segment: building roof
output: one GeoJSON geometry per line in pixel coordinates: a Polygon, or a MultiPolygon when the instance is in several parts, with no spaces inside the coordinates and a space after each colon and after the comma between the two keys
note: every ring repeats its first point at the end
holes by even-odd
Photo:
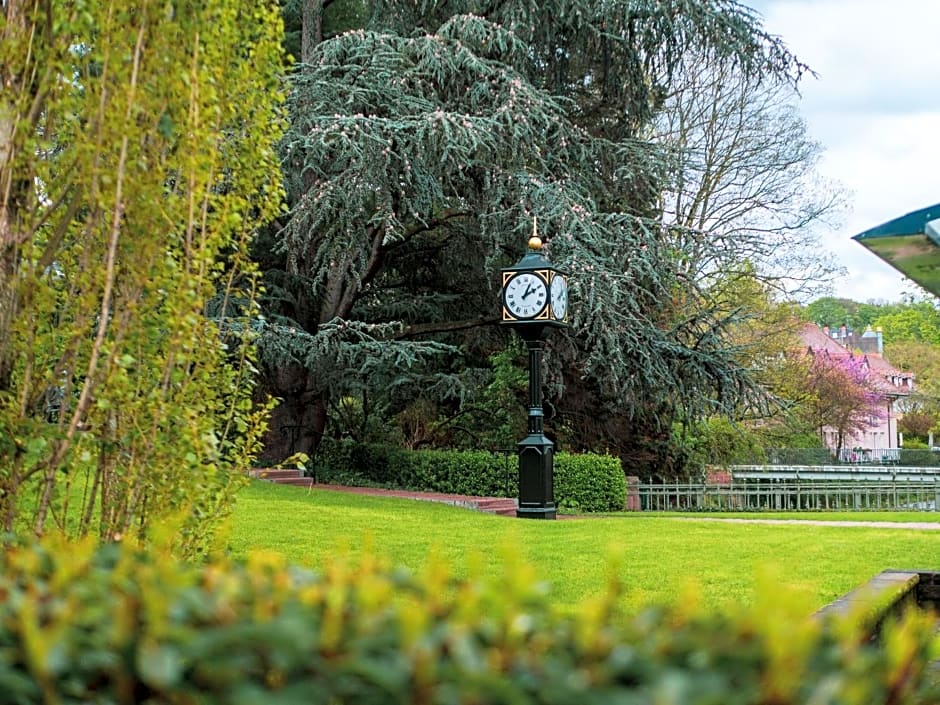
{"type": "Polygon", "coordinates": [[[907,396],[913,391],[913,373],[898,370],[879,352],[865,352],[849,349],[832,336],[827,331],[812,323],[806,323],[800,331],[800,340],[808,353],[814,355],[822,351],[831,359],[862,359],[875,377],[876,386],[885,394],[896,396],[907,396]]]}
{"type": "Polygon", "coordinates": [[[812,323],[806,323],[800,331],[800,338],[803,346],[815,350],[825,350],[830,353],[840,355],[850,354],[850,351],[829,335],[820,327],[812,323]]]}

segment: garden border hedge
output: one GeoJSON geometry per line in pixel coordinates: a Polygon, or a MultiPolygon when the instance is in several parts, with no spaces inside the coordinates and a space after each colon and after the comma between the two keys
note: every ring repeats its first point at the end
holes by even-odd
{"type": "MultiPolygon", "coordinates": [[[[324,439],[316,456],[312,459],[310,471],[318,481],[373,485],[402,489],[474,496],[517,496],[517,457],[485,451],[447,450],[410,450],[391,446],[324,439]]],[[[558,453],[554,459],[554,490],[556,507],[565,512],[590,512],[623,511],[626,499],[626,481],[619,459],[607,455],[558,453]]]]}

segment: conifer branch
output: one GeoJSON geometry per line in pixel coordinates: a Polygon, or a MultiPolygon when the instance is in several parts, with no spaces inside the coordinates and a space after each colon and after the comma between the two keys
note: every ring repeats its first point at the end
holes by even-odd
{"type": "Polygon", "coordinates": [[[442,321],[407,325],[393,338],[397,340],[420,337],[437,333],[452,332],[460,330],[466,330],[486,326],[496,325],[500,319],[495,317],[485,317],[484,316],[456,321],[442,321]]]}

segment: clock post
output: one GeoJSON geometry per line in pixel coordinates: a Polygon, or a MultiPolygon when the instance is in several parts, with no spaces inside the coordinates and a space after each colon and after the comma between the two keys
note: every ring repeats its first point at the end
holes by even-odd
{"type": "Polygon", "coordinates": [[[554,444],[544,434],[541,382],[541,358],[545,334],[553,327],[566,327],[568,323],[567,274],[550,263],[541,251],[543,243],[534,231],[528,243],[530,249],[514,266],[502,270],[502,323],[511,326],[525,342],[528,350],[529,377],[528,382],[528,435],[518,443],[519,455],[519,490],[517,518],[556,519],[556,510],[554,502],[553,465],[554,444]]]}

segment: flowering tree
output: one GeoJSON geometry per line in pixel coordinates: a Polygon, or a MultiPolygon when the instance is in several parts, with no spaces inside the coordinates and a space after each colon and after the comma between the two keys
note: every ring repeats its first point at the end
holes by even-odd
{"type": "Polygon", "coordinates": [[[809,398],[804,407],[814,426],[822,434],[825,428],[834,429],[837,435],[837,450],[843,449],[846,439],[877,424],[886,414],[886,395],[878,389],[865,357],[849,354],[834,356],[821,351],[816,353],[810,366],[809,385],[809,398]]]}

